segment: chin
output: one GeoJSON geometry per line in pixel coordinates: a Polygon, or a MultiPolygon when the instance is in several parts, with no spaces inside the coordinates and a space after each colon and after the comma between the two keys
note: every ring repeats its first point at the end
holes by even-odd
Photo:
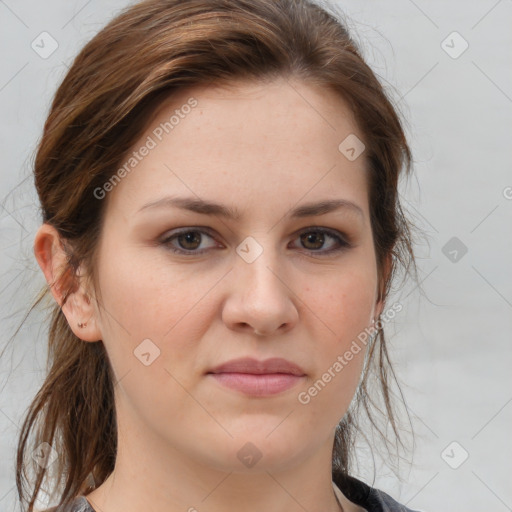
{"type": "Polygon", "coordinates": [[[236,435],[231,431],[233,438],[227,437],[212,444],[209,449],[202,453],[203,461],[206,453],[208,458],[205,463],[223,472],[231,472],[240,474],[261,473],[268,472],[275,473],[289,469],[297,464],[306,457],[304,449],[307,439],[303,439],[283,426],[276,428],[279,423],[274,421],[270,426],[270,422],[260,429],[246,428],[244,435],[236,435]],[[282,427],[282,433],[278,432],[282,427]]]}

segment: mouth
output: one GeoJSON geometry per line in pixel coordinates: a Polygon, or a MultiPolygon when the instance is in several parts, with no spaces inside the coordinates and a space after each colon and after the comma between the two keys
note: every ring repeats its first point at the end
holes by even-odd
{"type": "Polygon", "coordinates": [[[207,375],[223,386],[251,396],[260,397],[278,394],[290,389],[303,380],[306,374],[302,368],[296,364],[281,358],[274,358],[261,361],[251,358],[243,358],[227,362],[209,371],[207,375]]]}
{"type": "Polygon", "coordinates": [[[223,386],[236,390],[248,395],[257,396],[263,396],[274,395],[285,391],[293,387],[304,378],[303,377],[289,374],[259,374],[237,373],[211,373],[210,376],[223,386]]]}

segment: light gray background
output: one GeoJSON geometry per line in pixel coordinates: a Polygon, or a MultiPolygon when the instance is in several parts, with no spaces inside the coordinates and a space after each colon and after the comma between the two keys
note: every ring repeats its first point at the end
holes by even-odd
{"type": "MultiPolygon", "coordinates": [[[[389,330],[392,353],[416,432],[416,450],[412,464],[402,465],[403,484],[377,459],[377,485],[414,509],[436,511],[512,511],[512,442],[510,434],[512,421],[512,273],[512,180],[511,153],[512,101],[512,0],[451,1],[397,0],[384,2],[351,0],[337,3],[345,12],[371,66],[382,79],[407,120],[408,136],[414,152],[416,178],[402,185],[402,199],[407,212],[429,237],[417,247],[424,297],[411,285],[395,296],[405,307],[389,330]],[[453,248],[444,246],[455,236],[468,250],[457,262],[444,255],[453,248]],[[441,44],[454,30],[470,45],[465,52],[453,59],[464,43],[457,35],[448,37],[450,56],[441,44]],[[470,456],[459,468],[452,469],[461,459],[466,453],[470,456]]],[[[128,1],[71,0],[24,1],[0,0],[0,45],[3,63],[0,69],[1,190],[0,225],[1,235],[0,310],[3,345],[21,320],[30,300],[44,283],[32,255],[31,242],[40,221],[30,173],[33,155],[53,93],[77,51],[128,1]],[[51,56],[44,60],[30,46],[43,30],[49,32],[60,46],[51,56]]],[[[0,511],[14,509],[14,448],[21,417],[41,382],[45,361],[45,330],[42,311],[31,316],[1,363],[0,432],[0,511]]],[[[360,477],[371,480],[374,471],[366,449],[362,445],[360,477]]]]}

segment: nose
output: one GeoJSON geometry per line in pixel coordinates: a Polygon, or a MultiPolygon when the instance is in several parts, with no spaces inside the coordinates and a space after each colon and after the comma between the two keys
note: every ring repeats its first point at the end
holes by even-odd
{"type": "Polygon", "coordinates": [[[290,330],[297,323],[299,314],[296,305],[296,297],[283,265],[271,249],[266,248],[252,264],[237,256],[234,266],[230,276],[228,297],[224,303],[222,314],[223,322],[232,330],[266,336],[281,334],[290,330]]]}

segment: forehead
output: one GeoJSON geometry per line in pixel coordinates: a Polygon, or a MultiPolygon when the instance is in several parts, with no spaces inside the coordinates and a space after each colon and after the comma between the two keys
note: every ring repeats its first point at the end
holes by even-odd
{"type": "Polygon", "coordinates": [[[108,200],[131,215],[144,204],[157,200],[165,194],[212,199],[230,205],[243,212],[245,206],[258,203],[267,209],[277,205],[295,204],[303,198],[308,203],[316,198],[327,199],[342,198],[357,201],[366,209],[366,174],[364,153],[352,162],[340,151],[340,144],[349,137],[364,138],[354,120],[352,111],[343,99],[329,90],[295,81],[281,79],[270,82],[241,82],[224,85],[195,87],[174,94],[161,103],[152,115],[145,131],[124,158],[125,175],[109,194],[108,200]]]}
{"type": "MultiPolygon", "coordinates": [[[[360,133],[349,103],[340,95],[326,87],[308,83],[295,79],[281,77],[273,79],[261,79],[257,81],[240,80],[217,84],[195,86],[172,94],[155,109],[152,120],[148,127],[148,134],[153,125],[159,122],[169,120],[172,114],[183,109],[192,98],[197,100],[198,106],[192,110],[205,118],[200,121],[206,124],[213,120],[205,114],[210,112],[218,114],[222,112],[223,116],[215,119],[217,126],[228,128],[232,122],[236,124],[241,120],[236,118],[244,112],[251,115],[251,119],[244,119],[244,121],[264,121],[270,130],[282,121],[282,125],[290,126],[290,121],[310,118],[312,128],[317,129],[321,127],[335,132],[349,129],[351,133],[360,133]],[[273,109],[273,116],[267,117],[266,109],[273,109]]],[[[248,131],[248,123],[243,123],[248,131]]]]}

